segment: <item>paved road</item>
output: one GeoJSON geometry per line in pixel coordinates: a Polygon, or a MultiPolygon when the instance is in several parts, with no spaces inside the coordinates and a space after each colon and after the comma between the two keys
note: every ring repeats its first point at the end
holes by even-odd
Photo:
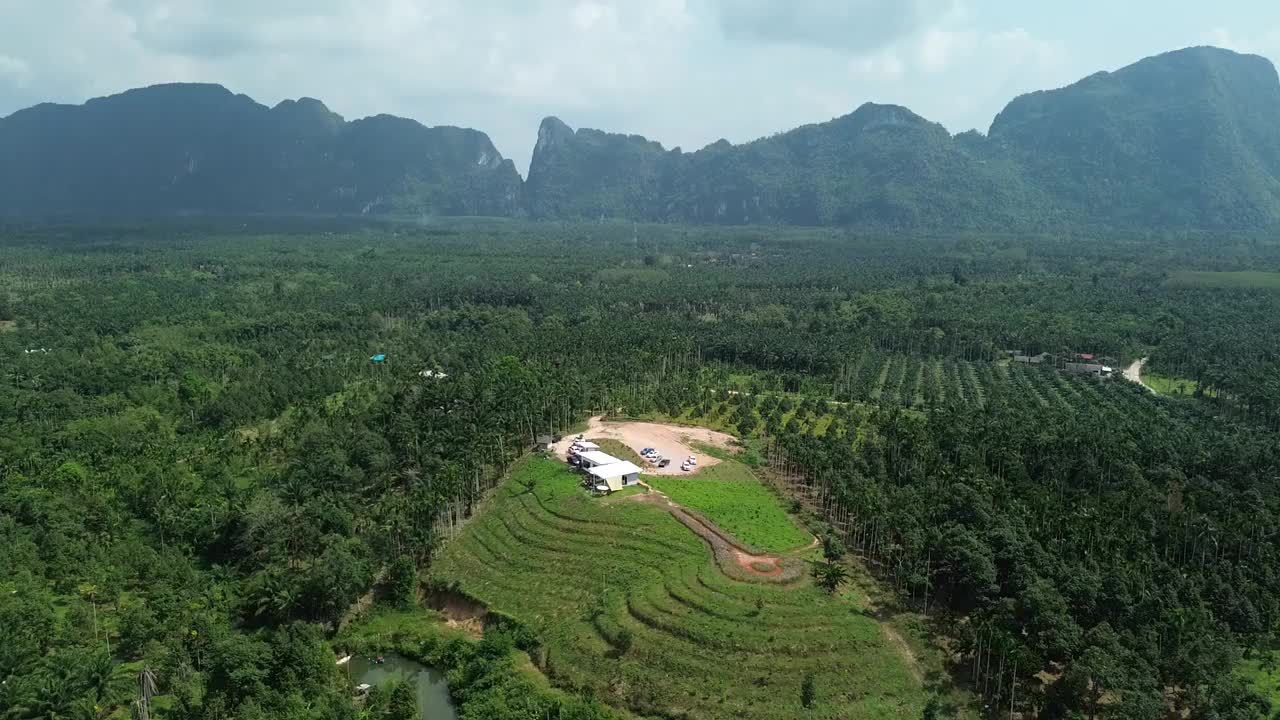
{"type": "Polygon", "coordinates": [[[1140,384],[1153,394],[1158,394],[1156,390],[1146,385],[1141,379],[1142,370],[1149,358],[1142,358],[1133,362],[1129,367],[1124,370],[1124,374],[1125,378],[1132,382],[1140,384]]]}

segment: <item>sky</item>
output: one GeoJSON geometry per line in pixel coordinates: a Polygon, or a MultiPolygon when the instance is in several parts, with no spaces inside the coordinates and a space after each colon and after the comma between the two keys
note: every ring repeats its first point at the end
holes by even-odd
{"type": "Polygon", "coordinates": [[[0,117],[43,101],[76,103],[134,87],[176,81],[215,82],[271,106],[286,98],[315,97],[349,119],[387,112],[429,124],[480,128],[525,173],[541,119],[553,114],[571,125],[644,135],[667,146],[694,150],[722,138],[738,143],[846,114],[865,102],[899,103],[955,132],[987,129],[994,115],[1016,94],[1065,85],[1099,70],[1113,70],[1150,55],[1192,45],[1211,44],[1280,60],[1280,4],[1274,0],[1078,0],[1068,3],[991,0],[0,0],[0,117]]]}

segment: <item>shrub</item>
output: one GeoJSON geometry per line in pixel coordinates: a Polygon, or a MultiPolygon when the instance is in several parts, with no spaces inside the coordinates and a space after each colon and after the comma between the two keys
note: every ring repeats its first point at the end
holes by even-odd
{"type": "Polygon", "coordinates": [[[823,539],[823,552],[825,557],[828,561],[835,562],[843,559],[847,551],[845,546],[841,540],[832,533],[827,533],[823,539]]]}

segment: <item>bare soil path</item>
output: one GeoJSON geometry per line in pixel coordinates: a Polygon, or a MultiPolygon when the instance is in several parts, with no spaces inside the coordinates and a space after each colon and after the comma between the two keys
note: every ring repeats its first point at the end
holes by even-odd
{"type": "Polygon", "coordinates": [[[1141,385],[1153,394],[1159,394],[1156,390],[1145,384],[1142,379],[1142,371],[1149,358],[1142,358],[1135,361],[1124,370],[1124,375],[1127,380],[1141,385]]]}
{"type": "MultiPolygon", "coordinates": [[[[606,422],[600,417],[592,417],[584,434],[587,440],[610,439],[619,441],[631,448],[638,454],[643,448],[653,448],[672,461],[668,467],[660,468],[655,465],[649,465],[643,469],[646,474],[679,476],[695,474],[702,468],[719,464],[720,460],[703,454],[692,445],[695,443],[720,448],[731,449],[736,441],[732,436],[704,428],[676,426],[645,422],[606,422]],[[680,469],[683,460],[691,455],[697,457],[698,464],[688,473],[680,469]]],[[[554,445],[555,453],[563,459],[567,459],[569,448],[573,441],[572,437],[566,437],[554,445]]]]}
{"type": "Polygon", "coordinates": [[[803,574],[804,562],[797,557],[817,545],[817,537],[809,546],[781,554],[771,554],[759,553],[745,546],[732,536],[698,513],[676,503],[663,493],[645,484],[648,493],[630,496],[623,501],[642,502],[664,508],[678,521],[704,540],[710,547],[717,562],[727,575],[741,579],[745,576],[783,583],[792,582],[803,574]]]}

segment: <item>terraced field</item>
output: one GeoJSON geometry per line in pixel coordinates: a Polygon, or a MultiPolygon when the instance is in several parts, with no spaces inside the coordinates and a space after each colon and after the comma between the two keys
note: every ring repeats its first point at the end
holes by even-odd
{"type": "Polygon", "coordinates": [[[577,477],[558,462],[531,457],[497,491],[491,503],[440,556],[432,570],[438,580],[454,584],[465,593],[534,627],[544,643],[543,669],[555,684],[572,691],[589,691],[616,706],[647,714],[693,718],[856,718],[919,717],[928,698],[926,690],[880,626],[849,598],[828,596],[803,580],[789,586],[748,583],[727,578],[713,562],[707,546],[662,508],[644,503],[592,499],[577,489],[577,477]],[[801,708],[801,686],[806,673],[815,674],[818,701],[810,711],[801,708]],[[532,492],[523,487],[528,478],[537,481],[532,492]]]}
{"type": "Polygon", "coordinates": [[[769,489],[756,479],[745,466],[733,460],[728,460],[693,477],[649,477],[648,482],[675,502],[700,513],[745,544],[765,552],[783,552],[808,545],[814,537],[799,527],[783,510],[769,489]]]}

